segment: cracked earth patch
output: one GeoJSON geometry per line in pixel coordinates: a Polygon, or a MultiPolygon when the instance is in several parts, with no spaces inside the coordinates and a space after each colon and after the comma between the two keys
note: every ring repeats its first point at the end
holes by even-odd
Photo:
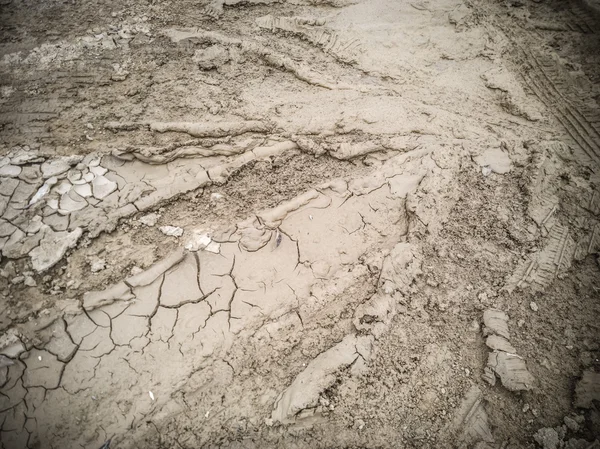
{"type": "Polygon", "coordinates": [[[596,2],[449,0],[439,2],[374,0],[214,1],[145,4],[132,0],[119,4],[93,0],[71,5],[8,0],[0,11],[0,348],[0,448],[394,447],[531,448],[591,448],[600,445],[599,359],[600,139],[599,70],[600,26],[596,2]]]}

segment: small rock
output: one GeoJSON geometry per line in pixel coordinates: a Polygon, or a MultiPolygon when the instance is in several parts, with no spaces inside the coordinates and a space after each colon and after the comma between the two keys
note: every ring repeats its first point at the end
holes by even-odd
{"type": "Polygon", "coordinates": [[[24,284],[29,287],[33,287],[37,286],[37,284],[34,278],[30,276],[26,276],[24,280],[24,284]]]}
{"type": "Polygon", "coordinates": [[[194,232],[192,236],[185,246],[188,251],[196,251],[203,250],[217,254],[220,252],[220,243],[212,241],[211,236],[207,233],[194,232]]]}
{"type": "Polygon", "coordinates": [[[538,305],[534,302],[532,302],[534,301],[530,302],[530,307],[532,311],[537,312],[539,309],[538,305]]]}
{"type": "Polygon", "coordinates": [[[483,168],[482,166],[482,172],[483,176],[487,177],[488,176],[492,173],[492,169],[488,166],[484,166],[483,168]]]}
{"type": "Polygon", "coordinates": [[[215,192],[211,194],[210,199],[211,201],[216,202],[222,199],[223,197],[223,195],[215,192]]]}
{"type": "Polygon", "coordinates": [[[90,264],[91,269],[92,273],[95,273],[103,270],[106,268],[106,264],[105,260],[101,259],[94,259],[90,264]]]}
{"type": "Polygon", "coordinates": [[[163,226],[158,229],[162,232],[162,233],[168,236],[181,237],[183,234],[183,229],[179,227],[169,226],[163,226]]]}
{"type": "Polygon", "coordinates": [[[133,266],[130,272],[132,276],[139,274],[143,272],[143,269],[139,267],[135,266],[133,266]]]}
{"type": "Polygon", "coordinates": [[[15,285],[23,282],[25,278],[24,276],[17,276],[12,279],[11,283],[15,285]]]}
{"type": "Polygon", "coordinates": [[[160,214],[155,213],[151,213],[146,215],[139,218],[138,220],[143,224],[150,227],[155,226],[157,222],[160,217],[160,214]]]}

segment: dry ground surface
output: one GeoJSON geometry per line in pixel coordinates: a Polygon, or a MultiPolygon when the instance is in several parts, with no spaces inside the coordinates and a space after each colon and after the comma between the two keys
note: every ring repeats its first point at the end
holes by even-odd
{"type": "Polygon", "coordinates": [[[282,0],[114,1],[0,0],[0,441],[2,449],[257,448],[371,448],[600,449],[600,3],[594,0],[282,0]]]}

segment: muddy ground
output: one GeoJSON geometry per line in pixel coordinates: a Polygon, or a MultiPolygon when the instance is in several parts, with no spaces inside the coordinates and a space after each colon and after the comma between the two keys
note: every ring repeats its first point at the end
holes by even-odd
{"type": "Polygon", "coordinates": [[[78,2],[2,0],[0,7],[0,434],[1,448],[380,448],[600,448],[600,5],[597,1],[393,0],[254,0],[78,2]]]}

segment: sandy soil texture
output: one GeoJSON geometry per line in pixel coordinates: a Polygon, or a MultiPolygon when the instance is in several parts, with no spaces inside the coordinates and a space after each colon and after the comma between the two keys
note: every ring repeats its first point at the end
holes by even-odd
{"type": "Polygon", "coordinates": [[[337,448],[600,449],[600,2],[593,0],[333,0],[63,1],[0,0],[0,449],[337,448]]]}

